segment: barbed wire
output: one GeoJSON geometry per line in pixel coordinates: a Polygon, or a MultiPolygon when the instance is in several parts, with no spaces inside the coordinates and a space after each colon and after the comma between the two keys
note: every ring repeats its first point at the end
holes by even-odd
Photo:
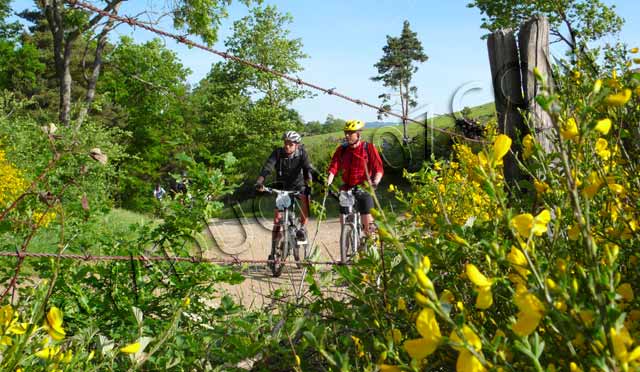
{"type": "Polygon", "coordinates": [[[187,45],[218,55],[225,59],[234,61],[251,67],[277,76],[300,85],[308,87],[322,92],[326,94],[335,96],[356,104],[374,109],[378,112],[426,127],[432,130],[454,137],[458,137],[468,141],[483,143],[487,142],[480,139],[470,138],[458,133],[452,132],[438,127],[430,126],[423,122],[391,111],[381,106],[369,103],[360,99],[353,98],[342,93],[336,91],[335,88],[328,89],[306,81],[298,77],[293,77],[280,72],[276,71],[261,64],[252,62],[222,51],[217,50],[207,46],[188,39],[184,36],[171,33],[148,25],[128,16],[120,16],[109,12],[84,2],[75,0],[65,0],[65,2],[73,6],[79,7],[112,19],[128,24],[133,27],[139,27],[156,34],[164,36],[175,40],[180,43],[187,45]]]}
{"type": "MultiPolygon", "coordinates": [[[[251,264],[266,264],[273,263],[274,260],[241,259],[235,258],[230,259],[195,257],[173,256],[146,256],[142,255],[132,256],[87,255],[79,254],[38,253],[34,252],[6,252],[0,252],[0,257],[18,257],[22,259],[27,258],[55,258],[71,260],[94,261],[130,261],[151,262],[166,261],[177,262],[222,264],[234,265],[251,264]]],[[[342,266],[352,265],[352,262],[343,263],[339,261],[302,261],[298,262],[290,261],[278,262],[287,266],[297,265],[306,265],[304,266],[317,265],[342,266]]]]}

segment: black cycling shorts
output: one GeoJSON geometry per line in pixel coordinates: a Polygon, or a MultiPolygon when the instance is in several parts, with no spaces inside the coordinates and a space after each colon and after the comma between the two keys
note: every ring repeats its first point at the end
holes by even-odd
{"type": "MultiPolygon", "coordinates": [[[[363,190],[358,188],[358,189],[354,190],[355,206],[360,214],[370,214],[371,209],[374,207],[374,202],[372,196],[367,192],[363,190]]],[[[341,213],[347,215],[348,211],[346,207],[340,207],[341,213]]]]}

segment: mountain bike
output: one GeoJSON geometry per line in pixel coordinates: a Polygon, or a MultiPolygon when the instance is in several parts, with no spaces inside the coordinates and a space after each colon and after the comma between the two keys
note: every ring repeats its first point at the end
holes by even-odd
{"type": "Polygon", "coordinates": [[[356,193],[361,192],[360,188],[355,187],[348,190],[341,190],[338,196],[341,216],[343,222],[341,227],[340,242],[340,247],[341,263],[346,263],[362,249],[366,243],[366,238],[361,221],[360,214],[356,207],[356,193]]]}
{"type": "Polygon", "coordinates": [[[296,218],[294,198],[303,194],[299,191],[290,191],[274,189],[275,188],[264,187],[264,191],[272,194],[276,194],[276,207],[281,214],[280,222],[273,229],[277,232],[276,237],[272,239],[272,254],[269,255],[269,266],[274,277],[279,277],[285,265],[285,261],[292,252],[298,268],[303,267],[300,258],[300,250],[302,247],[303,253],[303,259],[308,259],[308,245],[307,238],[304,234],[300,224],[296,218]]]}

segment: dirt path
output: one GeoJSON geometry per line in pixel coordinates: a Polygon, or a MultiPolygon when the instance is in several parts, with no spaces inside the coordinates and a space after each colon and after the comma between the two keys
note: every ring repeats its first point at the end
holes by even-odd
{"type": "MultiPolygon", "coordinates": [[[[204,255],[208,258],[221,258],[226,259],[233,258],[249,260],[267,260],[271,247],[271,222],[246,221],[242,224],[234,220],[220,220],[211,222],[208,229],[204,230],[208,249],[204,255]]],[[[302,277],[302,270],[292,266],[286,266],[280,278],[274,278],[266,264],[255,264],[250,266],[243,273],[246,278],[244,282],[238,285],[223,285],[220,289],[226,291],[238,302],[249,307],[261,307],[272,303],[271,293],[277,289],[281,289],[284,296],[292,296],[295,288],[299,288],[302,277]]],[[[338,219],[322,221],[314,244],[320,249],[319,261],[339,260],[339,244],[340,226],[338,219]]],[[[310,243],[316,233],[317,220],[310,220],[307,226],[310,243]]],[[[319,270],[330,270],[329,266],[319,267],[319,270]]],[[[287,260],[293,260],[292,256],[287,260]]]]}

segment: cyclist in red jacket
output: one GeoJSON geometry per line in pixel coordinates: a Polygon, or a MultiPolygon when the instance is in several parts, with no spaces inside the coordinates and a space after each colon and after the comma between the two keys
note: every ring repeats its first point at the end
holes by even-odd
{"type": "MultiPolygon", "coordinates": [[[[373,144],[361,140],[361,132],[365,125],[361,120],[347,120],[343,129],[345,136],[345,142],[337,148],[333,155],[328,171],[327,185],[331,185],[336,174],[340,171],[343,184],[341,190],[348,190],[361,185],[367,182],[375,189],[380,182],[383,175],[383,167],[381,158],[377,150],[373,144]]],[[[358,188],[355,194],[358,209],[360,213],[363,226],[366,234],[370,234],[370,225],[374,222],[370,212],[374,205],[372,196],[362,188],[358,188]]]]}

